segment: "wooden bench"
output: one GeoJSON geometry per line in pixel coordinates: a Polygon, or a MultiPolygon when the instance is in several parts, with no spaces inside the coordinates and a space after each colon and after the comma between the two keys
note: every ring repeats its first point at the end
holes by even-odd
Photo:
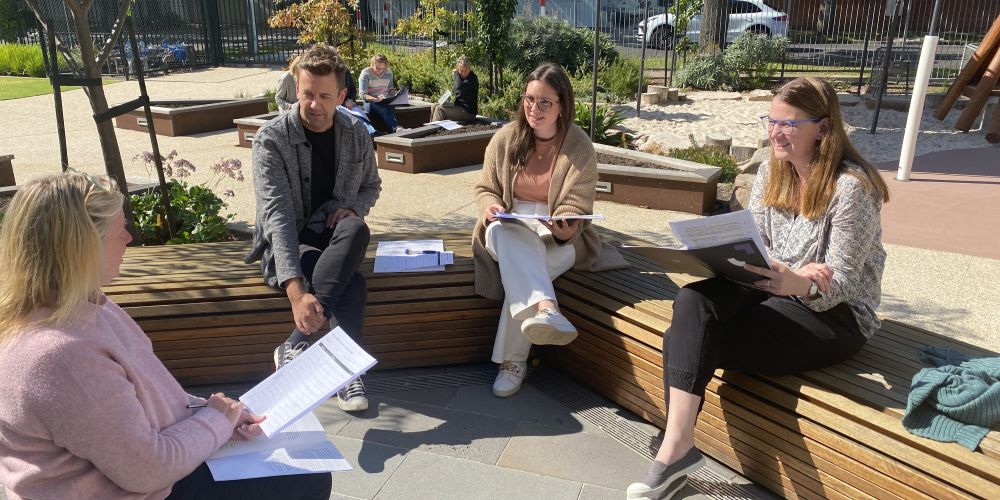
{"type": "MultiPolygon", "coordinates": [[[[699,449],[761,485],[783,496],[809,498],[923,498],[1000,497],[1000,437],[994,428],[975,454],[960,445],[941,443],[911,435],[900,424],[912,376],[924,365],[917,357],[924,345],[948,346],[978,357],[998,355],[936,334],[887,320],[861,353],[843,364],[795,376],[769,377],[718,371],[710,383],[696,431],[699,449]]],[[[564,348],[542,348],[542,358],[612,400],[661,427],[665,424],[662,371],[662,336],[672,319],[672,300],[680,286],[694,278],[663,273],[663,269],[635,255],[624,252],[633,268],[596,274],[569,272],[555,282],[561,308],[581,332],[578,339],[564,348]]]]}
{"type": "MultiPolygon", "coordinates": [[[[152,341],[155,352],[183,384],[216,383],[262,379],[274,371],[272,350],[289,335],[294,326],[288,302],[282,292],[264,285],[258,264],[248,265],[241,263],[250,246],[248,240],[222,243],[128,248],[120,277],[106,287],[105,292],[141,325],[152,341]]],[[[489,360],[499,314],[499,304],[474,294],[469,232],[433,235],[445,239],[446,248],[456,251],[455,263],[441,273],[372,274],[375,239],[361,268],[370,289],[362,344],[379,359],[378,369],[449,364],[489,360]]],[[[404,239],[413,235],[378,235],[382,239],[404,239]]]]}

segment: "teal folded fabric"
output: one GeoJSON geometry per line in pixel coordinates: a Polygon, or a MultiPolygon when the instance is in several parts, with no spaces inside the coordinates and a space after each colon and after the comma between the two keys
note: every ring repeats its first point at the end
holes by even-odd
{"type": "Polygon", "coordinates": [[[931,346],[921,352],[921,359],[937,366],[920,370],[913,378],[906,410],[902,422],[904,428],[916,435],[944,442],[956,442],[974,451],[989,431],[989,427],[1000,421],[1000,357],[971,359],[958,351],[931,346]]]}

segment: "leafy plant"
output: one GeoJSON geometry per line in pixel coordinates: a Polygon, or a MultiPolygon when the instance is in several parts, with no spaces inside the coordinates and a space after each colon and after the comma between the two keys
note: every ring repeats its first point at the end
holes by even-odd
{"type": "MultiPolygon", "coordinates": [[[[634,138],[632,134],[616,129],[625,119],[611,107],[606,105],[597,107],[594,123],[595,125],[594,142],[619,147],[628,147],[634,138]]],[[[583,129],[589,136],[591,129],[591,106],[577,101],[575,105],[575,123],[583,129]]]]}
{"type": "Polygon", "coordinates": [[[524,91],[524,78],[522,74],[513,68],[508,67],[502,71],[508,76],[503,86],[498,89],[495,93],[484,101],[482,99],[479,106],[480,115],[506,120],[510,120],[520,104],[520,98],[524,91]]]}
{"type": "Polygon", "coordinates": [[[719,182],[724,183],[730,183],[735,181],[736,176],[740,173],[734,156],[715,147],[698,144],[693,134],[688,136],[692,146],[685,148],[672,148],[667,151],[666,155],[671,157],[719,167],[722,169],[720,176],[719,182]]]}
{"type": "Polygon", "coordinates": [[[411,16],[398,21],[394,30],[397,34],[432,38],[432,61],[436,66],[437,60],[437,41],[440,36],[447,36],[450,31],[461,29],[463,16],[447,8],[447,0],[423,0],[418,3],[418,7],[411,16]]]}
{"type": "MultiPolygon", "coordinates": [[[[171,178],[168,184],[172,212],[177,225],[175,229],[176,237],[170,238],[159,190],[155,189],[143,194],[130,195],[134,220],[142,242],[146,245],[196,243],[222,241],[229,238],[227,222],[234,218],[235,214],[219,215],[227,204],[213,191],[225,177],[240,182],[244,180],[241,161],[234,159],[221,159],[211,167],[215,175],[210,182],[203,184],[190,184],[181,179],[191,175],[197,168],[187,160],[177,157],[177,152],[173,151],[165,157],[162,157],[164,173],[171,178]]],[[[154,157],[149,151],[135,156],[134,160],[141,160],[148,168],[153,165],[154,157]]],[[[235,195],[231,189],[223,191],[223,196],[231,197],[235,195]]]]}
{"type": "MultiPolygon", "coordinates": [[[[593,31],[585,28],[574,28],[564,20],[551,17],[533,17],[529,18],[518,18],[513,24],[508,62],[526,73],[542,62],[556,62],[571,73],[592,65],[593,51],[593,31]]],[[[599,36],[599,61],[609,65],[618,58],[618,52],[610,38],[602,32],[599,36]]]]}
{"type": "Polygon", "coordinates": [[[736,90],[746,90],[766,87],[768,79],[778,71],[777,63],[787,49],[789,42],[788,38],[782,36],[776,37],[768,37],[764,35],[752,33],[744,33],[734,40],[727,48],[724,55],[726,66],[730,68],[734,75],[741,75],[734,81],[736,90]]]}
{"type": "Polygon", "coordinates": [[[347,9],[358,10],[360,0],[307,0],[301,3],[294,3],[274,13],[267,21],[270,27],[293,28],[299,30],[298,43],[305,45],[316,43],[324,43],[336,47],[341,56],[351,69],[368,65],[366,44],[373,40],[373,35],[356,25],[353,14],[347,9]]]}
{"type": "Polygon", "coordinates": [[[681,87],[688,87],[706,90],[714,90],[731,89],[733,84],[733,78],[722,54],[718,52],[703,52],[679,69],[674,79],[674,84],[681,87]]]}
{"type": "Polygon", "coordinates": [[[447,63],[448,59],[441,57],[441,64],[434,63],[432,54],[425,50],[420,52],[407,54],[399,53],[392,55],[390,60],[394,79],[394,84],[399,87],[407,86],[411,92],[425,95],[434,100],[447,90],[451,90],[452,83],[451,76],[451,66],[447,63]]]}
{"type": "Polygon", "coordinates": [[[606,91],[608,99],[615,102],[635,101],[641,78],[644,87],[648,82],[646,78],[640,75],[640,65],[633,60],[626,58],[619,58],[613,63],[598,72],[598,82],[606,91]]]}
{"type": "Polygon", "coordinates": [[[0,43],[0,74],[20,76],[42,77],[46,76],[45,73],[41,50],[38,45],[31,45],[8,43],[0,43]]]}
{"type": "Polygon", "coordinates": [[[496,94],[502,85],[503,75],[503,59],[510,45],[510,27],[518,0],[473,0],[474,8],[471,19],[472,29],[476,35],[469,44],[470,54],[474,60],[485,61],[488,77],[487,91],[491,94],[496,94]]]}

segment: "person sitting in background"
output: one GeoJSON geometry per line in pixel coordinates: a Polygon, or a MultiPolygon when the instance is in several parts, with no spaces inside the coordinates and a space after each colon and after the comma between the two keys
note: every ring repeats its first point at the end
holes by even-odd
{"type": "Polygon", "coordinates": [[[274,98],[279,110],[283,112],[290,110],[293,104],[297,102],[296,87],[294,76],[294,68],[296,56],[291,56],[288,60],[283,72],[280,76],[274,98]]]}
{"type": "Polygon", "coordinates": [[[886,255],[881,243],[880,208],[889,198],[888,188],[875,168],[864,159],[847,137],[835,89],[816,77],[797,78],[781,87],[773,98],[769,114],[760,117],[772,144],[772,160],[760,168],[748,204],[771,258],[771,270],[747,265],[746,269],[761,276],[754,289],[717,276],[682,287],[673,303],[673,322],[663,337],[663,370],[667,418],[663,441],[645,479],[628,487],[628,499],[659,499],[671,497],[686,484],[686,477],[704,465],[704,457],[695,446],[694,429],[708,383],[717,368],[770,375],[792,374],[833,365],[854,356],[881,325],[877,315],[886,255]]]}
{"type": "Polygon", "coordinates": [[[596,154],[588,135],[574,123],[574,95],[569,79],[562,67],[547,63],[535,69],[528,77],[516,118],[495,134],[486,149],[481,177],[474,189],[480,215],[473,233],[475,288],[480,295],[503,302],[492,358],[500,366],[492,390],[497,397],[509,397],[519,390],[526,374],[526,363],[532,344],[565,345],[576,338],[577,330],[559,310],[552,282],[557,277],[570,269],[593,271],[628,267],[623,258],[614,248],[602,243],[588,220],[543,221],[497,219],[498,212],[559,216],[592,214],[597,178],[596,154]]]}
{"type": "Polygon", "coordinates": [[[395,90],[393,84],[393,75],[387,57],[382,54],[377,54],[371,58],[371,65],[360,73],[358,86],[368,112],[377,117],[389,128],[383,132],[397,132],[403,129],[398,123],[392,105],[383,102],[386,98],[390,97],[395,90]]]}
{"type": "Polygon", "coordinates": [[[477,75],[472,71],[467,57],[461,56],[457,60],[453,75],[454,83],[452,92],[455,104],[434,104],[432,111],[432,121],[447,120],[466,122],[475,120],[478,113],[478,104],[479,82],[477,75]]]}
{"type": "Polygon", "coordinates": [[[0,465],[0,479],[8,499],[33,498],[262,498],[327,499],[331,490],[331,474],[325,473],[215,482],[204,461],[230,439],[252,439],[262,434],[259,424],[264,419],[247,413],[242,403],[218,393],[204,399],[187,394],[155,355],[149,338],[124,311],[100,291],[117,276],[130,235],[126,227],[122,195],[104,179],[76,173],[50,175],[28,182],[13,198],[0,229],[0,317],[0,465]],[[196,410],[188,407],[195,404],[207,405],[196,410]]]}

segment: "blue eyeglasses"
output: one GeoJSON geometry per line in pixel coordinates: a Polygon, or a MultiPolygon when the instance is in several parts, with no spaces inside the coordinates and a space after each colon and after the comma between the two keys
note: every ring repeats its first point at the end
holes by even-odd
{"type": "Polygon", "coordinates": [[[770,132],[777,127],[778,132],[786,135],[790,135],[794,134],[799,124],[810,122],[815,123],[820,121],[823,119],[813,117],[809,118],[790,120],[777,120],[773,119],[768,115],[760,115],[759,117],[762,125],[765,131],[770,132]]]}

